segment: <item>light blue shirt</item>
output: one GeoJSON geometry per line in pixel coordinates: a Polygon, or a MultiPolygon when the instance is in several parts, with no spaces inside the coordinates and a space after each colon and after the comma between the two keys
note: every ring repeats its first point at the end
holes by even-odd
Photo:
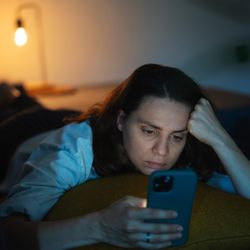
{"type": "MultiPolygon", "coordinates": [[[[64,193],[68,190],[90,179],[99,178],[92,166],[93,161],[92,140],[92,131],[90,125],[86,122],[74,123],[67,125],[60,129],[49,132],[49,136],[43,135],[38,147],[32,153],[25,163],[21,173],[18,173],[19,177],[24,176],[21,181],[14,185],[10,190],[9,198],[0,205],[0,217],[4,217],[14,213],[21,213],[25,214],[33,221],[37,221],[41,220],[64,193]]],[[[27,144],[21,146],[16,156],[18,159],[25,158],[25,153],[27,153],[24,149],[26,145],[34,144],[38,143],[38,138],[33,138],[25,143],[27,144]]]]}
{"type": "MultiPolygon", "coordinates": [[[[41,221],[51,208],[66,191],[90,179],[95,179],[99,177],[96,173],[93,167],[92,130],[87,121],[81,123],[72,123],[56,130],[41,134],[30,139],[19,146],[11,162],[11,166],[6,179],[2,186],[3,189],[10,189],[9,198],[0,205],[0,217],[5,217],[11,214],[16,213],[26,214],[31,221],[41,221]]],[[[231,180],[228,176],[214,173],[208,184],[214,187],[219,188],[225,191],[235,193],[235,190],[231,180]]]]}

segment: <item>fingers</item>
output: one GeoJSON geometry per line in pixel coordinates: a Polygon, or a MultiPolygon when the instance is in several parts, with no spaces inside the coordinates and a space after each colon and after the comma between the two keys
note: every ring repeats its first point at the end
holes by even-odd
{"type": "Polygon", "coordinates": [[[146,220],[155,219],[172,219],[177,217],[178,215],[176,211],[170,210],[166,210],[151,208],[130,208],[128,211],[128,216],[129,218],[146,220]]]}
{"type": "Polygon", "coordinates": [[[182,237],[182,235],[181,233],[169,234],[163,234],[145,233],[140,233],[136,234],[131,234],[129,238],[130,241],[135,243],[134,244],[134,245],[147,249],[158,249],[171,246],[171,241],[178,239],[182,237]]]}
{"type": "Polygon", "coordinates": [[[203,98],[198,102],[190,116],[187,127],[189,132],[200,141],[209,145],[213,147],[215,145],[218,143],[218,139],[224,132],[224,130],[213,110],[213,109],[208,100],[207,100],[203,98]]]}
{"type": "Polygon", "coordinates": [[[212,107],[210,103],[207,99],[201,98],[195,106],[194,110],[199,111],[205,110],[207,111],[211,109],[212,107]]]}
{"type": "Polygon", "coordinates": [[[206,99],[205,98],[201,98],[198,102],[197,104],[201,104],[206,105],[211,107],[211,106],[210,102],[206,99]]]}
{"type": "Polygon", "coordinates": [[[172,219],[178,216],[176,212],[171,210],[166,211],[166,210],[155,209],[139,206],[146,200],[134,197],[127,196],[114,203],[109,207],[105,209],[101,212],[101,230],[105,233],[104,241],[110,244],[127,247],[140,247],[146,249],[158,249],[170,246],[172,240],[182,237],[183,228],[179,225],[175,224],[168,224],[168,219],[172,219]],[[164,223],[155,223],[153,219],[160,219],[164,220],[164,223]],[[112,226],[110,226],[110,222],[112,222],[112,226]]]}
{"type": "Polygon", "coordinates": [[[196,105],[195,104],[194,110],[191,114],[191,119],[197,119],[197,118],[201,119],[207,117],[207,114],[212,114],[213,112],[212,107],[209,102],[209,101],[203,98],[202,97],[196,105]]]}
{"type": "Polygon", "coordinates": [[[182,234],[180,233],[167,234],[163,234],[145,233],[137,233],[139,234],[135,234],[131,235],[130,239],[136,241],[140,242],[153,243],[159,243],[170,242],[174,240],[178,239],[182,237],[182,234]]]}
{"type": "Polygon", "coordinates": [[[207,125],[215,123],[216,119],[217,120],[214,112],[211,105],[210,105],[209,101],[203,98],[202,97],[196,105],[193,112],[191,113],[190,118],[188,124],[188,128],[189,132],[192,132],[192,128],[196,125],[207,125]]]}
{"type": "Polygon", "coordinates": [[[183,231],[183,227],[181,225],[175,224],[168,224],[168,219],[173,219],[177,217],[177,213],[174,211],[169,210],[169,211],[162,210],[156,209],[146,208],[138,210],[131,208],[133,209],[128,209],[127,214],[127,220],[126,231],[129,233],[147,232],[150,233],[163,234],[161,233],[170,234],[180,233],[183,231]],[[159,223],[155,222],[155,220],[163,220],[163,222],[159,223]]]}

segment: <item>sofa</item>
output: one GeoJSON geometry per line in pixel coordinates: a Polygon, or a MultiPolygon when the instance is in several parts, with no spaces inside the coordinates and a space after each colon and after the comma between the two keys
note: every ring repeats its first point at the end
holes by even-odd
{"type": "MultiPolygon", "coordinates": [[[[250,201],[239,196],[227,193],[209,186],[203,183],[198,183],[198,185],[193,207],[188,240],[184,246],[172,248],[178,250],[215,250],[250,250],[250,201]]],[[[104,208],[114,201],[115,201],[126,195],[131,195],[145,198],[146,194],[148,177],[138,174],[125,174],[123,175],[107,177],[102,179],[88,182],[70,190],[63,196],[46,217],[45,220],[61,219],[84,214],[104,208]]],[[[250,149],[250,96],[238,94],[215,89],[206,89],[206,93],[216,106],[218,117],[225,128],[234,138],[250,159],[249,147],[250,149]]],[[[102,250],[121,249],[117,247],[105,244],[97,244],[91,246],[81,247],[76,249],[102,250]]]]}
{"type": "MultiPolygon", "coordinates": [[[[190,225],[189,238],[185,246],[172,248],[178,250],[180,249],[185,250],[249,250],[250,248],[250,200],[245,199],[237,195],[230,194],[211,187],[203,183],[198,183],[197,191],[195,197],[190,225]]],[[[84,214],[104,208],[114,201],[126,195],[131,195],[146,198],[148,176],[133,173],[107,177],[98,180],[90,181],[68,191],[65,194],[51,210],[44,220],[47,221],[62,219],[84,214]]],[[[217,115],[223,125],[234,138],[245,153],[250,158],[249,148],[250,132],[250,97],[246,95],[237,94],[214,89],[205,89],[206,93],[217,109],[217,115]]],[[[98,244],[89,246],[76,248],[78,249],[93,250],[105,250],[120,249],[120,248],[105,244],[98,244]]]]}

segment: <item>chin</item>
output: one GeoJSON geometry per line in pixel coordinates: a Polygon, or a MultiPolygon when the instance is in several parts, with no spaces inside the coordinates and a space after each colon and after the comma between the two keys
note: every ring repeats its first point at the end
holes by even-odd
{"type": "Polygon", "coordinates": [[[145,175],[149,175],[154,172],[158,170],[156,169],[152,169],[146,168],[142,170],[140,170],[141,173],[145,175]]]}

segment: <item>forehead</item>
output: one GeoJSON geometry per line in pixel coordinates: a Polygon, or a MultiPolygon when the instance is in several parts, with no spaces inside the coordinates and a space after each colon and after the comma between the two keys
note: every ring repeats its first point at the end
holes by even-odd
{"type": "Polygon", "coordinates": [[[134,118],[138,120],[145,120],[157,126],[161,127],[165,127],[166,125],[181,128],[181,129],[186,126],[191,111],[191,107],[183,103],[171,100],[165,97],[163,98],[148,96],[143,99],[141,103],[137,109],[133,114],[134,118]]]}

